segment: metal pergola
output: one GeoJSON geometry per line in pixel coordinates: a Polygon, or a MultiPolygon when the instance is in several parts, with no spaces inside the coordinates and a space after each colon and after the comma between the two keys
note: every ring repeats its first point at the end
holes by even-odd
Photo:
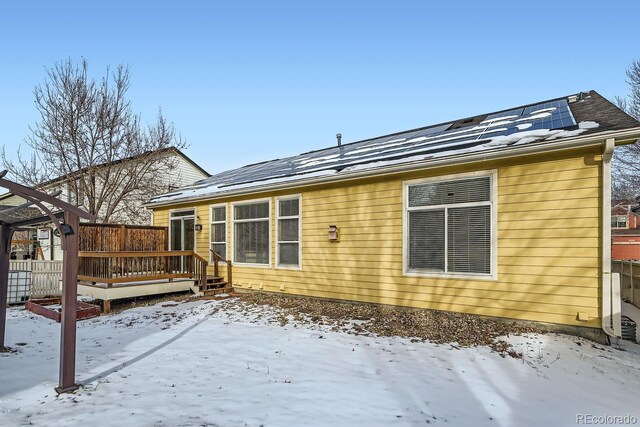
{"type": "Polygon", "coordinates": [[[12,237],[15,232],[29,229],[38,225],[52,223],[60,233],[63,255],[63,272],[62,281],[63,285],[61,325],[60,360],[58,393],[70,392],[77,388],[75,381],[76,329],[78,258],[78,230],[80,218],[93,220],[94,216],[55,197],[61,193],[48,194],[5,179],[6,171],[1,171],[0,176],[0,187],[4,187],[12,194],[27,201],[20,206],[0,208],[0,348],[5,347],[6,311],[7,306],[11,243],[12,237]]]}

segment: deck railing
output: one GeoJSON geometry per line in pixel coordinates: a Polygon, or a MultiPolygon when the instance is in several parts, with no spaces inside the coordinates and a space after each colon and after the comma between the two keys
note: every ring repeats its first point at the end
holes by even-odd
{"type": "Polygon", "coordinates": [[[95,252],[81,251],[78,253],[79,259],[79,270],[78,279],[85,282],[113,284],[181,278],[191,278],[196,280],[200,283],[206,283],[207,261],[192,251],[103,251],[95,252]]]}

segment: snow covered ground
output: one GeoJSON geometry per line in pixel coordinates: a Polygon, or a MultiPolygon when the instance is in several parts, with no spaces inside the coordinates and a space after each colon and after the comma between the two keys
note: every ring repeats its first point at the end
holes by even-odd
{"type": "Polygon", "coordinates": [[[77,379],[86,385],[74,394],[56,395],[53,388],[57,383],[59,324],[19,309],[9,309],[7,341],[18,353],[0,354],[0,425],[68,426],[72,425],[165,426],[188,425],[247,426],[406,426],[431,425],[480,426],[575,426],[578,414],[640,417],[640,353],[631,346],[629,352],[610,349],[579,338],[550,334],[507,338],[524,355],[524,359],[504,358],[486,347],[468,348],[419,342],[405,338],[374,337],[330,331],[330,327],[303,324],[292,319],[284,326],[277,324],[275,311],[267,306],[253,306],[240,312],[227,300],[138,308],[118,314],[79,322],[77,379]]]}

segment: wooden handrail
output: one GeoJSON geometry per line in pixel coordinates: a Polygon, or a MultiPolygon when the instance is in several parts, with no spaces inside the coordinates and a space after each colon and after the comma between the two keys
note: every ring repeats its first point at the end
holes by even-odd
{"type": "Polygon", "coordinates": [[[212,253],[214,261],[214,276],[219,276],[219,261],[224,261],[227,265],[227,283],[231,286],[233,285],[232,278],[232,268],[233,266],[231,261],[225,259],[217,252],[210,248],[210,252],[212,253]]]}
{"type": "Polygon", "coordinates": [[[218,258],[219,260],[224,262],[228,264],[231,262],[225,259],[217,252],[212,249],[210,249],[210,251],[214,256],[214,258],[218,258]]]}
{"type": "Polygon", "coordinates": [[[77,256],[88,258],[111,258],[115,257],[122,258],[157,257],[158,256],[187,256],[198,255],[193,251],[79,251],[77,256]]]}

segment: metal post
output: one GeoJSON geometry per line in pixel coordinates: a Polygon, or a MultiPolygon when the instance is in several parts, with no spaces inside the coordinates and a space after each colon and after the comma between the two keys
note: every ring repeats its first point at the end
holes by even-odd
{"type": "Polygon", "coordinates": [[[634,303],[634,281],[633,264],[633,260],[631,260],[629,261],[630,271],[630,286],[631,290],[630,295],[630,301],[633,305],[634,303]]]}
{"type": "Polygon", "coordinates": [[[61,323],[61,340],[60,359],[59,386],[55,389],[59,393],[63,393],[72,391],[78,388],[75,382],[76,334],[77,277],[78,273],[78,246],[79,216],[66,210],[64,217],[65,223],[70,226],[74,233],[60,236],[66,240],[66,249],[64,254],[63,269],[63,289],[61,323]]]}
{"type": "Polygon", "coordinates": [[[9,227],[5,224],[0,225],[0,349],[5,346],[4,338],[5,340],[6,314],[8,291],[8,281],[10,258],[10,246],[11,234],[9,227]]]}

